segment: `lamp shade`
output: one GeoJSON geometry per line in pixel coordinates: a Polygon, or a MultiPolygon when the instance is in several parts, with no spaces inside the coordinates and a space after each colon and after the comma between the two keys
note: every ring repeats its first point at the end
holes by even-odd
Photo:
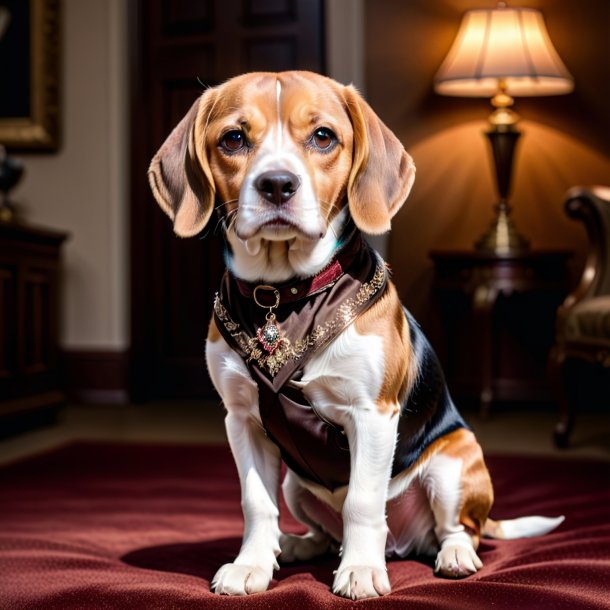
{"type": "Polygon", "coordinates": [[[500,79],[507,94],[513,96],[531,96],[564,94],[573,91],[573,79],[554,48],[547,31],[542,14],[538,10],[526,8],[511,8],[500,6],[495,9],[476,9],[465,13],[456,39],[435,77],[435,89],[438,94],[472,97],[491,97],[498,91],[500,79]]]}

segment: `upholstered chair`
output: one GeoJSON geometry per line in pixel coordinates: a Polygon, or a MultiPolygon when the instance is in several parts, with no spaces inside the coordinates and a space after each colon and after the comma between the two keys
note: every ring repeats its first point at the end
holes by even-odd
{"type": "Polygon", "coordinates": [[[610,408],[610,187],[575,187],[568,192],[565,207],[566,213],[571,217],[584,223],[589,237],[590,247],[583,272],[578,285],[558,309],[555,344],[551,352],[549,363],[552,382],[557,391],[557,396],[560,407],[560,417],[554,432],[555,443],[558,447],[567,448],[574,421],[574,411],[577,405],[579,375],[569,375],[569,361],[576,359],[587,362],[591,366],[606,369],[597,377],[602,380],[596,392],[605,393],[607,402],[610,408]]]}

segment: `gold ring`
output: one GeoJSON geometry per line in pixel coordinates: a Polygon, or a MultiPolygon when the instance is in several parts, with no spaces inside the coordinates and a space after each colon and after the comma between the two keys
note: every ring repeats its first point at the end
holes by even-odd
{"type": "Polygon", "coordinates": [[[258,285],[253,291],[253,298],[256,304],[262,308],[274,309],[278,307],[280,302],[280,294],[278,290],[272,286],[268,285],[258,285]],[[270,306],[264,305],[259,302],[256,294],[259,289],[273,291],[276,301],[274,305],[270,306]]]}

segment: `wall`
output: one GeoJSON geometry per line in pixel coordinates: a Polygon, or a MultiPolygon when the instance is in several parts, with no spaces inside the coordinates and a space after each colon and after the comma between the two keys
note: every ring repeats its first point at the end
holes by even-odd
{"type": "MultiPolygon", "coordinates": [[[[415,160],[418,175],[410,198],[394,220],[388,254],[400,290],[407,305],[426,325],[433,271],[427,252],[435,247],[469,247],[489,225],[496,195],[488,143],[482,133],[491,108],[486,100],[441,97],[433,93],[432,79],[453,41],[464,10],[494,4],[473,0],[367,0],[365,7],[366,39],[365,69],[368,100],[385,122],[395,131],[415,160]]],[[[582,267],[587,244],[583,228],[566,217],[563,210],[563,194],[574,184],[607,183],[610,179],[610,113],[606,112],[610,86],[606,75],[610,72],[610,3],[600,0],[526,0],[513,0],[509,5],[541,8],[555,47],[575,78],[575,92],[567,97],[518,98],[516,108],[523,118],[519,126],[523,133],[519,146],[513,176],[514,217],[520,230],[530,239],[534,247],[568,247],[574,249],[573,275],[582,267]]]]}
{"type": "Polygon", "coordinates": [[[365,91],[364,56],[365,51],[364,38],[364,0],[326,0],[326,64],[328,75],[345,84],[354,84],[363,94],[365,91]]]}
{"type": "Polygon", "coordinates": [[[68,231],[71,236],[65,247],[62,298],[61,345],[67,350],[121,350],[128,346],[127,305],[128,298],[127,277],[128,270],[126,170],[128,159],[126,129],[127,104],[125,6],[124,0],[64,0],[62,4],[63,78],[62,96],[63,142],[58,154],[14,154],[25,162],[26,174],[14,195],[26,220],[32,223],[68,231]]]}

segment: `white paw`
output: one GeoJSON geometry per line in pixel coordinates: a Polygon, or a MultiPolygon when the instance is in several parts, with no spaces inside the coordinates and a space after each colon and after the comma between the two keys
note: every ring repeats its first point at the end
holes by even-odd
{"type": "Polygon", "coordinates": [[[228,595],[248,595],[253,593],[265,591],[268,587],[272,575],[259,566],[243,565],[237,565],[233,563],[229,563],[224,565],[218,570],[211,583],[211,587],[217,594],[228,595]]]}
{"type": "Polygon", "coordinates": [[[343,568],[341,565],[336,574],[333,585],[333,592],[338,595],[356,600],[366,598],[382,596],[392,592],[386,568],[382,568],[365,566],[348,566],[343,568]]]}
{"type": "Polygon", "coordinates": [[[279,558],[281,562],[286,563],[297,561],[305,561],[324,554],[330,550],[331,546],[331,539],[323,533],[308,533],[302,536],[291,534],[281,534],[280,539],[281,554],[279,558]]]}
{"type": "Polygon", "coordinates": [[[458,578],[462,578],[476,573],[484,565],[472,547],[465,545],[448,545],[440,550],[436,557],[435,572],[445,577],[458,578]]]}

